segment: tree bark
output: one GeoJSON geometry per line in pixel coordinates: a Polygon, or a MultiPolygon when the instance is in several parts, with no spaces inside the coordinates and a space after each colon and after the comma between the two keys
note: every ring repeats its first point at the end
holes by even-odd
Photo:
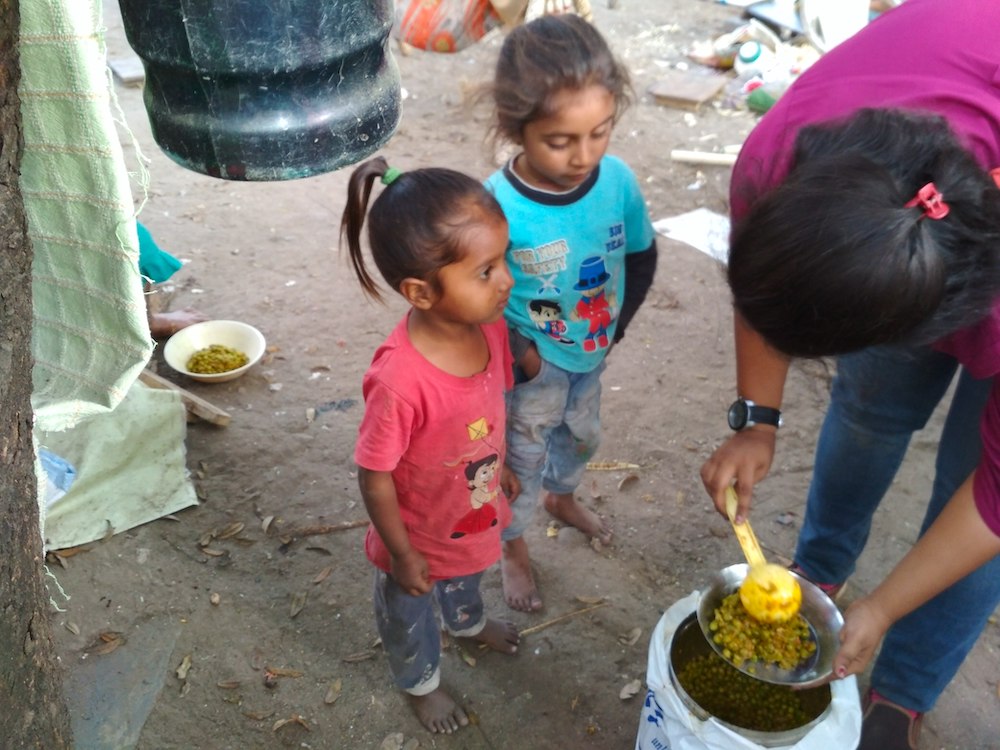
{"type": "Polygon", "coordinates": [[[32,385],[31,329],[32,323],[31,269],[32,253],[18,180],[22,148],[20,104],[16,89],[20,78],[18,47],[19,0],[0,0],[0,742],[4,748],[57,750],[72,747],[69,719],[62,691],[62,675],[55,656],[43,572],[44,555],[40,531],[32,436],[33,417],[30,400],[32,385]]]}

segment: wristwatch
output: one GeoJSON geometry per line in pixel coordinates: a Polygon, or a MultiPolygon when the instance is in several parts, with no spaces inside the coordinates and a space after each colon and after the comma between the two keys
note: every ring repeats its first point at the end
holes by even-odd
{"type": "Polygon", "coordinates": [[[731,429],[738,431],[748,428],[756,424],[762,424],[771,425],[777,428],[782,426],[783,422],[780,411],[774,408],[758,405],[751,401],[740,397],[728,409],[728,424],[731,429]]]}

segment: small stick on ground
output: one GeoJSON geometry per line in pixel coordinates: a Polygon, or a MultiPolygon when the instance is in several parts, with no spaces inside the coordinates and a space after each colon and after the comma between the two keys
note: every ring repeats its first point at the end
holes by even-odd
{"type": "Polygon", "coordinates": [[[363,519],[335,524],[319,525],[280,531],[280,536],[287,537],[301,537],[328,534],[366,526],[370,523],[368,519],[363,519]]]}
{"type": "Polygon", "coordinates": [[[519,634],[522,636],[533,634],[572,617],[592,611],[601,607],[606,606],[607,602],[602,602],[587,607],[564,614],[542,623],[525,629],[519,630],[519,634]]]}

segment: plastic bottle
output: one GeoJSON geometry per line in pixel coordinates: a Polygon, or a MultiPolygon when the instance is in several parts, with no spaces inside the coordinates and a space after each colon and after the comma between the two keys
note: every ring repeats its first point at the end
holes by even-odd
{"type": "Polygon", "coordinates": [[[776,63],[776,57],[774,52],[756,40],[749,40],[740,45],[733,64],[734,69],[740,77],[751,77],[755,75],[764,76],[776,63]]]}

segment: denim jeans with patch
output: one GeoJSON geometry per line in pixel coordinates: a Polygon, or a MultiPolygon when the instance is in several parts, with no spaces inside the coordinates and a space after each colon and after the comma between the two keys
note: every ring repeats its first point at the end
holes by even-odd
{"type": "Polygon", "coordinates": [[[542,490],[556,494],[572,494],[582,480],[588,462],[596,452],[600,441],[600,377],[607,365],[604,361],[590,372],[584,373],[569,372],[543,360],[539,372],[533,379],[516,384],[510,396],[507,423],[507,464],[517,476],[521,485],[520,496],[511,504],[512,522],[502,534],[504,542],[520,537],[533,517],[542,490]]]}
{"type": "MultiPolygon", "coordinates": [[[[913,433],[923,428],[948,389],[959,367],[954,357],[926,348],[904,350],[876,347],[839,358],[828,411],[817,444],[814,473],[795,559],[811,579],[823,583],[841,583],[850,576],[869,536],[872,518],[901,464],[913,433]]],[[[929,711],[968,655],[1000,599],[1000,555],[894,625],[887,634],[872,673],[872,686],[888,699],[915,711],[929,711]]],[[[921,536],[980,462],[980,420],[992,381],[972,379],[962,368],[938,446],[933,488],[921,529],[921,536]]]]}

